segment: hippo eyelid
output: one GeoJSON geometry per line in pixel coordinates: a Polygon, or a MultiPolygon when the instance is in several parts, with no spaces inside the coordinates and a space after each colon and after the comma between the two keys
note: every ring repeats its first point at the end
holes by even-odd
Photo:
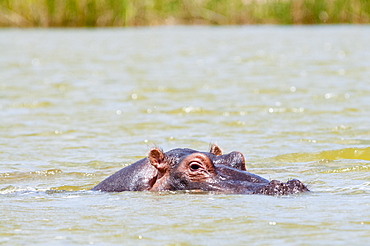
{"type": "Polygon", "coordinates": [[[189,166],[192,171],[195,171],[201,168],[202,167],[200,163],[196,162],[191,162],[189,166]]]}

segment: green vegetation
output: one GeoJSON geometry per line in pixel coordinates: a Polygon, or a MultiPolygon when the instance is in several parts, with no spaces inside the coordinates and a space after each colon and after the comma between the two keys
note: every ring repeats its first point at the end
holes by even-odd
{"type": "Polygon", "coordinates": [[[260,24],[297,24],[370,23],[370,0],[364,0],[181,0],[50,0],[0,0],[0,26],[7,27],[11,26],[16,27],[80,27],[84,26],[95,27],[122,26],[165,25],[178,24],[189,25],[194,24],[217,25],[260,24]]]}

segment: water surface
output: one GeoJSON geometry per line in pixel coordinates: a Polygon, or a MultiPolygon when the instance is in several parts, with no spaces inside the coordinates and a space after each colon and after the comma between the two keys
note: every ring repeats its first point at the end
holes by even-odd
{"type": "Polygon", "coordinates": [[[122,244],[133,245],[269,245],[273,244],[296,245],[366,245],[370,237],[370,127],[369,122],[370,98],[370,30],[367,26],[284,27],[168,27],[125,29],[0,29],[0,219],[0,243],[15,245],[32,244],[41,245],[122,244]],[[92,187],[117,170],[145,156],[151,146],[160,146],[166,151],[180,146],[206,151],[211,143],[217,143],[226,152],[237,150],[245,154],[248,170],[269,179],[287,180],[295,177],[307,184],[313,192],[303,195],[279,197],[218,194],[129,192],[109,194],[87,191],[92,187]]]}

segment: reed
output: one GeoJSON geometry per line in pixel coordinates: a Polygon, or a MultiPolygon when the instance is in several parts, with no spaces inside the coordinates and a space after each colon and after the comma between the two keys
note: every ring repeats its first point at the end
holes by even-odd
{"type": "Polygon", "coordinates": [[[188,25],[196,24],[211,25],[275,24],[303,24],[370,23],[370,0],[364,0],[182,0],[58,0],[0,0],[0,26],[7,27],[97,27],[130,26],[171,25],[175,24],[188,25]]]}

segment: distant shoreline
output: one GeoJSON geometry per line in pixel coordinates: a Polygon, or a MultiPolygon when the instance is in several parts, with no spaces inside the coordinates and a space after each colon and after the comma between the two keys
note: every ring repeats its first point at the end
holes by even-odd
{"type": "Polygon", "coordinates": [[[182,0],[148,0],[144,1],[126,0],[86,0],[82,1],[76,0],[31,0],[27,1],[19,0],[2,0],[0,4],[0,27],[120,27],[174,25],[237,25],[260,24],[296,25],[329,24],[370,24],[370,1],[366,0],[237,0],[182,0]]]}

